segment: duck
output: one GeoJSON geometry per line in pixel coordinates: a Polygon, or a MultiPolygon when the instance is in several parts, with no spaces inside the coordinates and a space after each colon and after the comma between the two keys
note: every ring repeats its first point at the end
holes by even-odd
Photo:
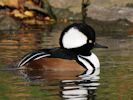
{"type": "Polygon", "coordinates": [[[20,60],[17,65],[17,67],[21,69],[22,68],[42,69],[43,68],[46,72],[46,70],[55,71],[76,71],[87,70],[91,70],[91,73],[94,73],[96,69],[100,67],[100,63],[98,58],[91,50],[94,48],[107,48],[109,47],[96,43],[96,37],[95,30],[89,25],[85,23],[73,23],[69,25],[62,31],[59,40],[60,47],[48,48],[41,49],[37,50],[35,50],[23,56],[20,60]]]}

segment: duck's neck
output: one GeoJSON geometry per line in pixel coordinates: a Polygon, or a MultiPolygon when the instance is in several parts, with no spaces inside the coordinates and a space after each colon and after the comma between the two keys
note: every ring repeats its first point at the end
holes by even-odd
{"type": "Polygon", "coordinates": [[[84,67],[88,70],[94,70],[100,67],[100,63],[98,57],[93,53],[89,54],[91,55],[85,55],[87,56],[82,55],[78,54],[80,55],[77,55],[77,61],[80,65],[84,67]]]}

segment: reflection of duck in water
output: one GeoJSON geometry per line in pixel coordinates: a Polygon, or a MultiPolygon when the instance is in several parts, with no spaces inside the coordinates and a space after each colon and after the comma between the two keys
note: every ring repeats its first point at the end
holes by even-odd
{"type": "Polygon", "coordinates": [[[100,69],[96,69],[93,73],[94,74],[89,74],[92,73],[90,70],[87,70],[85,74],[84,72],[84,74],[80,76],[82,78],[78,80],[65,80],[61,81],[61,95],[63,99],[68,100],[88,100],[92,99],[90,100],[95,100],[96,96],[96,92],[95,94],[97,87],[101,84],[99,83],[98,82],[100,78],[99,76],[100,72],[100,69]]]}
{"type": "MultiPolygon", "coordinates": [[[[99,81],[100,77],[99,78],[100,70],[99,68],[94,71],[93,70],[93,74],[91,70],[88,70],[83,73],[83,74],[76,78],[75,75],[76,77],[78,73],[71,73],[71,72],[67,74],[67,73],[52,72],[50,73],[46,71],[46,72],[42,70],[18,70],[19,72],[18,74],[22,76],[25,79],[30,82],[29,84],[32,84],[32,82],[33,82],[37,82],[37,86],[39,85],[38,82],[42,82],[40,84],[41,88],[43,84],[43,90],[52,96],[52,95],[56,96],[55,95],[59,96],[60,93],[60,97],[64,99],[62,100],[87,100],[92,99],[90,100],[95,100],[96,96],[96,93],[97,87],[101,84],[97,81],[99,81]],[[54,91],[50,91],[52,90],[50,89],[53,88],[54,88],[54,91]],[[49,87],[50,87],[51,85],[51,88],[46,88],[49,87]]],[[[35,86],[36,84],[34,83],[34,84],[35,86]]]]}
{"type": "Polygon", "coordinates": [[[83,23],[74,23],[65,28],[61,35],[60,40],[60,46],[62,47],[57,48],[47,49],[43,49],[34,51],[26,55],[22,58],[18,64],[19,69],[20,68],[23,66],[29,67],[33,68],[33,67],[38,69],[40,67],[45,69],[46,70],[58,70],[56,71],[63,70],[71,70],[76,71],[74,70],[79,70],[84,69],[81,67],[84,67],[86,69],[93,70],[92,72],[100,66],[99,61],[96,55],[90,51],[92,48],[97,47],[106,48],[106,46],[102,46],[97,44],[95,41],[95,33],[93,29],[88,25],[83,23]],[[76,61],[77,63],[74,62],[76,61]],[[61,65],[62,64],[64,65],[61,65]]]}

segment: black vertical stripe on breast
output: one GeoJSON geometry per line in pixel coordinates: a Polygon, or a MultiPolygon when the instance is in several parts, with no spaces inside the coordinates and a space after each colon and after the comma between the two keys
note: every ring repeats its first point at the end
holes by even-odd
{"type": "MultiPolygon", "coordinates": [[[[91,73],[92,75],[95,71],[96,70],[94,65],[90,60],[83,57],[79,55],[79,57],[86,61],[90,64],[93,69],[92,73],[91,73]]],[[[85,65],[81,62],[78,60],[79,65],[80,64],[87,69],[85,65]]]]}
{"type": "Polygon", "coordinates": [[[82,62],[77,59],[76,60],[78,64],[79,64],[87,70],[87,68],[82,62]]]}

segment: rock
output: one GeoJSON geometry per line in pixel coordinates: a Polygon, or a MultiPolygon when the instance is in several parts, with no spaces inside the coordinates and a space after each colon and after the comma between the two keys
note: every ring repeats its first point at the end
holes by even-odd
{"type": "Polygon", "coordinates": [[[88,12],[87,13],[88,15],[86,16],[93,18],[91,19],[95,19],[105,21],[114,21],[120,19],[127,19],[129,21],[133,22],[133,16],[132,18],[133,14],[133,9],[132,8],[124,7],[115,7],[107,8],[99,6],[93,5],[92,5],[88,7],[88,12]]]}
{"type": "Polygon", "coordinates": [[[3,15],[0,15],[0,30],[18,30],[20,26],[16,21],[16,20],[11,17],[3,15]]]}
{"type": "Polygon", "coordinates": [[[90,0],[92,4],[103,7],[108,8],[116,6],[121,7],[127,5],[125,4],[129,4],[133,3],[133,0],[90,0]]]}
{"type": "Polygon", "coordinates": [[[33,10],[41,12],[45,14],[47,14],[47,10],[43,9],[38,6],[33,5],[35,4],[30,4],[29,2],[25,2],[24,5],[24,7],[30,10],[33,10]]]}
{"type": "MultiPolygon", "coordinates": [[[[93,19],[99,20],[102,21],[115,21],[119,19],[126,19],[131,22],[133,22],[133,10],[131,6],[130,7],[126,7],[128,3],[128,5],[132,5],[133,4],[133,0],[120,0],[122,1],[118,0],[90,0],[90,6],[88,6],[87,16],[93,19]]],[[[57,17],[60,18],[60,15],[62,16],[61,17],[66,16],[68,16],[65,18],[69,18],[74,17],[73,19],[77,18],[81,18],[81,4],[82,0],[76,0],[76,3],[75,0],[49,0],[50,4],[55,8],[61,9],[58,11],[54,10],[56,14],[57,17]],[[67,11],[67,13],[64,12],[66,9],[67,11]],[[62,13],[63,10],[63,15],[62,13]],[[57,12],[59,13],[56,13],[57,12]]]]}
{"type": "Polygon", "coordinates": [[[25,11],[24,14],[25,15],[28,17],[33,17],[34,15],[33,11],[25,11]]]}
{"type": "MultiPolygon", "coordinates": [[[[0,6],[4,7],[4,6],[16,8],[25,8],[29,10],[27,13],[27,11],[23,11],[21,15],[21,11],[16,11],[21,9],[14,10],[12,14],[14,14],[15,17],[26,18],[26,17],[30,17],[34,16],[34,13],[29,11],[35,11],[47,16],[47,15],[54,19],[58,18],[56,19],[70,19],[77,20],[82,18],[81,7],[82,0],[46,0],[42,0],[41,3],[43,2],[43,8],[40,7],[40,5],[35,5],[40,1],[38,0],[4,0],[0,0],[0,6]],[[52,6],[53,8],[50,7],[52,6]],[[36,1],[36,3],[34,2],[36,1]]],[[[125,19],[133,23],[133,0],[90,0],[90,5],[88,6],[87,17],[97,20],[104,21],[115,21],[121,19],[125,19]]]]}
{"type": "Polygon", "coordinates": [[[53,7],[62,9],[66,9],[66,8],[73,12],[74,13],[80,13],[81,11],[81,4],[82,0],[75,0],[77,1],[73,0],[49,0],[50,3],[53,7]]]}
{"type": "Polygon", "coordinates": [[[65,19],[69,20],[67,19],[73,20],[77,20],[81,19],[81,15],[82,17],[81,12],[81,4],[82,0],[76,0],[76,3],[75,0],[49,0],[50,5],[54,8],[52,9],[57,18],[57,19],[61,20],[59,19],[65,19]]]}
{"type": "MultiPolygon", "coordinates": [[[[34,4],[32,3],[34,2],[30,2],[28,1],[24,3],[24,7],[28,9],[29,10],[35,11],[40,13],[46,16],[46,17],[49,16],[52,18],[50,19],[56,19],[56,17],[52,11],[52,9],[48,1],[46,0],[42,0],[42,4],[40,8],[39,4],[38,6],[34,4]],[[44,2],[45,1],[47,2],[44,2]]],[[[30,17],[34,16],[32,12],[27,12],[29,13],[26,13],[24,14],[30,17]]]]}
{"type": "Polygon", "coordinates": [[[16,9],[12,11],[11,14],[13,16],[18,18],[22,18],[20,19],[27,17],[18,10],[16,9]]]}
{"type": "Polygon", "coordinates": [[[0,0],[0,6],[6,6],[16,8],[20,7],[19,6],[19,0],[0,0]]]}

